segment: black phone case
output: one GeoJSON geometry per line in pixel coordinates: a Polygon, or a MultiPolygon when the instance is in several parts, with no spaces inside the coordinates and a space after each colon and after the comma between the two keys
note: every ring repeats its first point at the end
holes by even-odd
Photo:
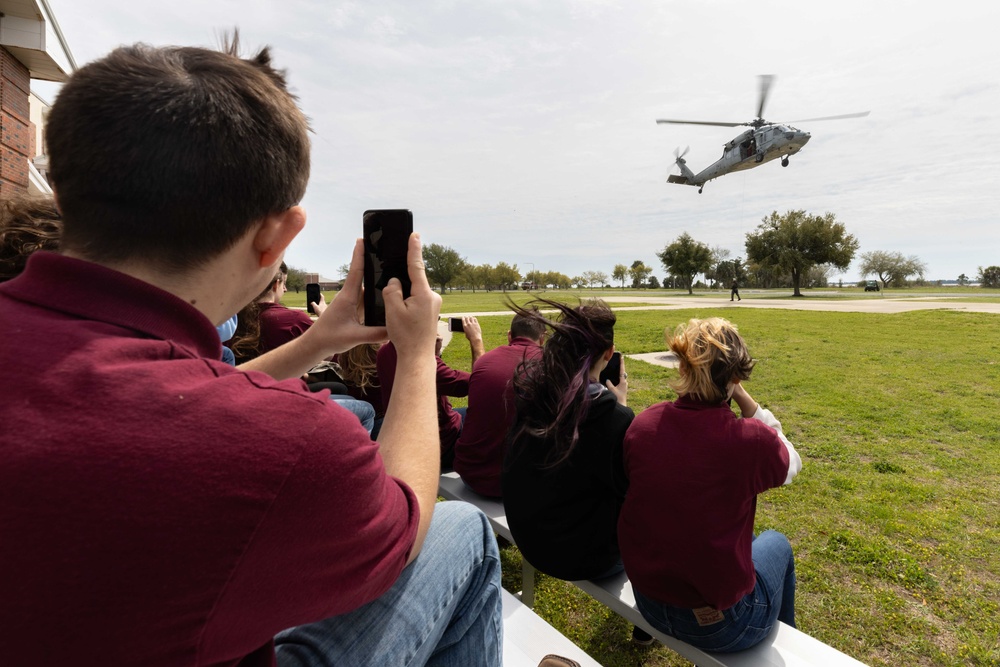
{"type": "Polygon", "coordinates": [[[617,386],[621,380],[620,376],[621,370],[621,353],[616,351],[612,356],[608,364],[601,373],[599,379],[601,386],[606,387],[606,382],[610,380],[613,386],[617,386]]]}
{"type": "Polygon", "coordinates": [[[404,298],[409,297],[411,285],[406,262],[409,238],[413,228],[412,214],[409,210],[397,209],[393,210],[369,210],[364,213],[363,225],[365,257],[364,274],[364,301],[365,313],[364,324],[370,326],[385,326],[385,308],[382,296],[382,290],[393,277],[399,279],[402,284],[404,298]]]}
{"type": "Polygon", "coordinates": [[[312,305],[320,301],[321,292],[320,285],[317,283],[306,283],[306,297],[307,311],[311,314],[315,314],[316,312],[312,305]]]}

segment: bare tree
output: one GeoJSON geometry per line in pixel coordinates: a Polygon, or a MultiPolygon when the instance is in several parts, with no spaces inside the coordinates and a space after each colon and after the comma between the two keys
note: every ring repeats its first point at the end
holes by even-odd
{"type": "Polygon", "coordinates": [[[861,254],[861,276],[876,275],[882,282],[884,287],[892,286],[899,287],[905,286],[907,279],[911,276],[916,276],[922,280],[927,266],[915,256],[905,257],[900,252],[880,251],[872,251],[861,254]]]}

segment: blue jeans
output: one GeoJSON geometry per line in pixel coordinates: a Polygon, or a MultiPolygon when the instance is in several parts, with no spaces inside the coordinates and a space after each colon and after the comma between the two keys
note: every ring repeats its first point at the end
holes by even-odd
{"type": "Polygon", "coordinates": [[[756,573],[756,587],[732,607],[722,611],[723,620],[701,627],[691,609],[670,606],[651,599],[634,590],[637,606],[645,619],[655,628],[687,643],[707,651],[732,652],[750,648],[766,638],[777,620],[795,627],[794,610],[795,580],[793,549],[785,536],[770,529],[756,537],[752,545],[752,558],[756,573]]]}
{"type": "Polygon", "coordinates": [[[379,598],[347,614],[283,631],[275,637],[278,667],[407,666],[465,667],[469,665],[499,667],[502,663],[502,618],[499,556],[495,538],[486,517],[470,504],[459,502],[436,503],[433,519],[420,554],[403,572],[392,587],[379,598]]]}
{"type": "Polygon", "coordinates": [[[375,423],[375,409],[370,403],[361,400],[355,399],[346,394],[331,394],[330,399],[337,402],[339,406],[344,408],[355,414],[368,433],[371,434],[375,423]]]}

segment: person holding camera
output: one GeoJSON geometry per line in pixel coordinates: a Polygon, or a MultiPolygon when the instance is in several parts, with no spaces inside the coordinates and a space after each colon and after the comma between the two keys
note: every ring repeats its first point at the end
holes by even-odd
{"type": "Polygon", "coordinates": [[[508,436],[508,448],[502,474],[502,490],[506,514],[514,540],[525,558],[539,571],[564,580],[600,578],[622,571],[616,527],[627,484],[622,459],[622,441],[634,414],[627,406],[627,372],[617,386],[601,386],[598,378],[614,353],[615,314],[605,303],[596,300],[575,307],[539,298],[539,302],[559,311],[558,321],[546,320],[539,312],[516,308],[519,315],[540,321],[552,329],[540,356],[523,362],[513,380],[516,415],[508,436]]]}
{"type": "Polygon", "coordinates": [[[481,495],[498,498],[502,496],[501,481],[505,438],[514,420],[513,379],[518,366],[541,355],[547,328],[541,319],[515,314],[507,334],[507,344],[487,352],[475,362],[469,381],[468,404],[461,433],[455,446],[454,468],[460,475],[464,483],[481,495]]]}
{"type": "Polygon", "coordinates": [[[774,530],[753,534],[757,494],[790,483],[801,468],[801,459],[771,412],[758,404],[743,387],[755,364],[735,326],[721,318],[693,319],[678,328],[668,343],[679,360],[679,378],[674,384],[679,399],[650,406],[633,421],[624,439],[624,459],[629,485],[617,530],[623,559],[642,616],[657,629],[704,650],[730,652],[748,648],[764,640],[777,620],[794,626],[795,575],[792,548],[787,538],[774,530]],[[738,418],[729,406],[734,400],[742,413],[738,418]]]}
{"type": "MultiPolygon", "coordinates": [[[[455,452],[455,445],[463,429],[465,408],[454,409],[448,397],[463,397],[468,396],[470,373],[449,367],[441,357],[443,340],[439,334],[435,341],[434,356],[436,363],[436,389],[441,467],[452,468],[455,452]]],[[[397,371],[397,349],[391,340],[378,350],[376,361],[377,374],[381,383],[383,400],[388,403],[395,387],[395,379],[397,371]]],[[[466,316],[462,318],[464,335],[469,342],[473,367],[484,352],[484,346],[481,328],[475,316],[466,316]]]]}
{"type": "Polygon", "coordinates": [[[427,282],[418,234],[408,237],[409,298],[396,278],[385,287],[386,327],[364,327],[356,318],[362,291],[363,245],[356,242],[345,287],[314,324],[296,338],[238,368],[222,363],[218,327],[274,281],[286,249],[305,225],[303,198],[309,174],[309,125],[266,49],[243,59],[236,38],[221,51],[187,47],[126,46],[73,72],[47,116],[50,175],[62,217],[60,252],[35,251],[22,274],[0,285],[0,424],[0,592],[0,637],[6,665],[101,665],[488,665],[501,665],[502,625],[499,553],[486,516],[466,503],[436,503],[439,474],[433,352],[441,301],[427,282]],[[391,337],[398,353],[397,388],[376,443],[351,414],[297,380],[321,358],[391,337]]]}

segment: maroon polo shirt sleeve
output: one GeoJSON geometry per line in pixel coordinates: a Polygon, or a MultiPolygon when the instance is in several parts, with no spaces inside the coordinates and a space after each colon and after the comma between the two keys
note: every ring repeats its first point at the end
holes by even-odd
{"type": "Polygon", "coordinates": [[[437,362],[436,381],[438,396],[463,397],[468,396],[469,390],[469,385],[470,373],[463,371],[450,368],[440,357],[437,357],[437,362]]]}
{"type": "Polygon", "coordinates": [[[387,475],[377,447],[353,414],[329,402],[319,403],[291,394],[275,391],[275,407],[290,416],[281,429],[287,436],[290,431],[300,437],[299,450],[269,508],[256,528],[212,614],[218,624],[209,635],[226,644],[229,637],[281,630],[265,625],[279,618],[288,627],[348,612],[379,597],[396,581],[406,564],[415,539],[419,518],[419,505],[411,489],[402,481],[387,475]]]}
{"type": "Polygon", "coordinates": [[[754,471],[754,475],[746,477],[751,486],[747,491],[757,494],[783,485],[787,476],[789,464],[789,455],[787,449],[773,428],[756,419],[739,419],[739,425],[743,428],[746,448],[744,453],[746,469],[754,471]]]}
{"type": "Polygon", "coordinates": [[[397,362],[397,353],[392,342],[390,341],[379,348],[376,358],[376,370],[381,388],[383,405],[386,410],[388,408],[394,383],[394,378],[397,362]]]}

